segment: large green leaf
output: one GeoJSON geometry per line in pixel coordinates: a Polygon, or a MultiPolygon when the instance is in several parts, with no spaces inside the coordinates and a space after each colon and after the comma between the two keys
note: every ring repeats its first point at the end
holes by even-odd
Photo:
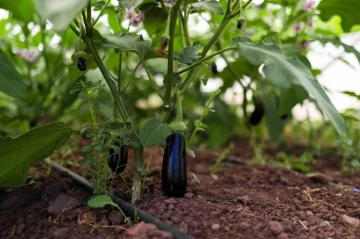
{"type": "Polygon", "coordinates": [[[24,81],[19,74],[6,54],[1,51],[0,52],[0,91],[12,97],[24,100],[25,98],[26,100],[27,91],[26,86],[24,81]]]}
{"type": "Polygon", "coordinates": [[[13,17],[16,19],[24,22],[27,23],[33,20],[33,17],[35,12],[34,5],[32,0],[4,0],[0,1],[0,8],[5,9],[11,12],[13,17]]]}
{"type": "Polygon", "coordinates": [[[278,118],[277,111],[276,101],[274,98],[268,97],[267,98],[265,102],[264,100],[265,117],[265,121],[269,134],[271,141],[275,142],[278,141],[283,131],[285,123],[279,116],[278,118]]]}
{"type": "Polygon", "coordinates": [[[296,105],[303,102],[303,101],[309,97],[308,93],[307,92],[302,86],[298,85],[294,85],[290,88],[280,90],[279,105],[277,112],[278,116],[282,117],[281,116],[291,111],[292,108],[296,105]]]}
{"type": "Polygon", "coordinates": [[[258,67],[255,66],[248,61],[243,57],[239,57],[233,62],[229,62],[229,66],[228,64],[218,75],[224,82],[223,88],[228,88],[233,86],[234,82],[241,79],[245,76],[247,76],[251,78],[258,78],[260,74],[259,75],[258,67]],[[235,75],[240,79],[235,79],[237,78],[233,76],[235,75]]]}
{"type": "Polygon", "coordinates": [[[332,16],[337,15],[341,17],[341,26],[343,27],[344,31],[350,31],[352,26],[360,23],[359,12],[360,14],[360,1],[358,0],[322,0],[318,6],[318,8],[321,12],[320,13],[320,18],[324,21],[329,21],[332,16]]]}
{"type": "Polygon", "coordinates": [[[66,29],[71,22],[76,16],[87,4],[89,0],[34,0],[35,6],[38,12],[42,18],[50,20],[54,26],[54,30],[62,31],[66,29]]]}
{"type": "Polygon", "coordinates": [[[147,147],[147,146],[159,144],[165,140],[172,132],[169,128],[158,119],[151,119],[146,122],[146,123],[141,131],[140,136],[140,142],[143,147],[147,147]]]}
{"type": "Polygon", "coordinates": [[[0,187],[13,187],[20,186],[26,182],[29,168],[34,163],[44,159],[50,155],[55,150],[65,143],[73,131],[62,123],[54,123],[48,125],[42,126],[34,129],[13,139],[8,138],[1,142],[0,143],[0,187]]]}
{"type": "Polygon", "coordinates": [[[294,57],[290,58],[285,56],[277,45],[273,44],[265,44],[264,42],[252,43],[249,39],[243,38],[237,38],[233,40],[232,44],[238,44],[242,54],[245,56],[248,61],[255,65],[259,65],[264,64],[263,71],[265,78],[275,85],[281,88],[290,88],[292,84],[301,84],[311,96],[315,98],[320,109],[326,114],[333,124],[338,132],[341,136],[345,136],[344,121],[333,105],[323,89],[318,82],[312,75],[310,71],[299,59],[294,57]]]}
{"type": "Polygon", "coordinates": [[[102,38],[102,44],[107,47],[112,47],[116,49],[119,53],[129,51],[135,52],[140,58],[144,59],[145,55],[147,54],[151,44],[149,40],[145,40],[143,39],[142,35],[129,34],[124,34],[120,36],[111,36],[102,38]]]}
{"type": "Polygon", "coordinates": [[[221,6],[218,1],[214,0],[204,0],[194,4],[192,5],[199,7],[197,6],[202,6],[208,9],[209,11],[222,15],[224,14],[224,12],[221,6]]]}
{"type": "Polygon", "coordinates": [[[155,6],[145,12],[145,16],[146,16],[143,22],[145,28],[149,36],[153,38],[155,38],[157,33],[159,35],[163,33],[166,25],[167,20],[167,16],[164,12],[162,8],[157,6],[155,6]]]}

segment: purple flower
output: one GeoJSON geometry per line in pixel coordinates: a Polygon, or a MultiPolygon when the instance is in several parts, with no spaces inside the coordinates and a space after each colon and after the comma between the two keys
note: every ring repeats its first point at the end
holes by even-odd
{"type": "Polygon", "coordinates": [[[14,51],[15,54],[21,58],[28,62],[33,63],[35,62],[37,58],[37,54],[34,52],[32,52],[26,49],[18,49],[14,51]]]}
{"type": "Polygon", "coordinates": [[[307,2],[303,5],[302,9],[303,11],[307,11],[315,6],[315,0],[307,0],[307,2]]]}
{"type": "Polygon", "coordinates": [[[131,8],[129,9],[125,9],[125,18],[131,21],[135,18],[137,14],[136,13],[134,9],[135,8],[131,8]]]}
{"type": "Polygon", "coordinates": [[[130,8],[125,10],[125,18],[129,20],[130,21],[130,25],[136,27],[144,20],[145,16],[144,12],[140,11],[137,14],[134,8],[130,8]]]}
{"type": "Polygon", "coordinates": [[[302,24],[303,23],[300,22],[296,23],[293,27],[293,29],[297,32],[301,30],[302,28],[302,24]]]}

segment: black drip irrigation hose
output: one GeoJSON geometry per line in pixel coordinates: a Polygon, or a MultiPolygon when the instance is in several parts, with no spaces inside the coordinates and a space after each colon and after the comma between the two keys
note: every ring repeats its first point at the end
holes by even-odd
{"type": "MultiPolygon", "coordinates": [[[[172,233],[174,239],[194,239],[194,237],[188,235],[181,231],[173,227],[172,227],[158,219],[137,208],[125,201],[115,195],[111,194],[112,200],[122,209],[126,216],[133,218],[139,217],[143,221],[149,223],[155,224],[158,229],[172,233]]],[[[58,164],[54,162],[50,161],[51,168],[58,171],[68,175],[74,182],[89,191],[93,192],[94,188],[85,178],[58,164]]]]}

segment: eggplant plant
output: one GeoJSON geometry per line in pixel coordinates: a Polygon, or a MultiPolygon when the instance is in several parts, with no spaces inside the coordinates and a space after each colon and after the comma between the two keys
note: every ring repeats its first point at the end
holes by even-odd
{"type": "MultiPolygon", "coordinates": [[[[69,74],[78,74],[79,78],[71,93],[79,96],[80,111],[89,113],[91,120],[78,131],[92,141],[82,149],[85,156],[84,163],[89,166],[90,172],[84,171],[84,175],[89,173],[96,189],[95,194],[109,194],[108,182],[124,170],[127,164],[128,150],[133,150],[135,162],[126,169],[133,169],[132,196],[131,202],[136,203],[141,197],[143,187],[142,178],[150,172],[144,165],[144,149],[151,146],[166,146],[163,157],[162,182],[164,194],[173,197],[180,197],[185,194],[187,184],[186,155],[196,156],[190,148],[194,142],[196,132],[210,129],[218,142],[224,132],[221,125],[232,126],[224,122],[228,113],[223,106],[221,90],[213,92],[205,106],[197,105],[203,113],[191,125],[189,121],[195,111],[183,117],[183,105],[193,92],[200,99],[198,85],[207,83],[211,74],[223,80],[223,93],[237,82],[243,89],[243,115],[247,124],[249,118],[252,125],[257,125],[264,118],[271,136],[277,137],[285,124],[278,115],[288,114],[294,106],[311,98],[329,119],[339,134],[344,136],[344,122],[318,81],[314,77],[311,66],[299,47],[300,41],[308,40],[299,30],[293,29],[294,24],[303,23],[316,16],[324,20],[337,13],[329,2],[340,4],[339,0],[322,1],[316,10],[315,6],[299,9],[301,1],[265,1],[260,5],[252,4],[252,0],[217,1],[213,0],[173,0],[135,1],[121,0],[117,1],[83,0],[64,1],[60,0],[23,0],[30,5],[32,12],[18,16],[17,11],[12,5],[0,3],[0,8],[4,8],[21,18],[36,14],[61,38],[63,33],[72,33],[73,62],[68,67],[69,74]],[[255,111],[248,117],[247,113],[248,99],[247,93],[260,94],[263,102],[255,102],[255,111]],[[195,22],[205,18],[206,31],[202,34],[194,34],[195,22]],[[282,16],[279,26],[260,17],[269,10],[273,17],[282,16]],[[145,113],[139,109],[141,104],[150,104],[151,98],[160,104],[145,113]],[[226,65],[220,72],[215,63],[216,59],[223,59],[226,65]],[[279,105],[273,100],[267,100],[270,91],[279,97],[279,105]],[[205,117],[216,118],[208,126],[205,117]],[[291,49],[286,48],[286,42],[291,42],[291,49]],[[271,8],[272,4],[284,7],[271,8]],[[216,116],[213,107],[220,111],[216,116]],[[214,100],[219,95],[220,100],[214,100]]],[[[0,77],[0,86],[5,85],[8,90],[0,89],[11,96],[18,94],[9,85],[17,85],[22,92],[25,84],[4,53],[0,52],[0,56],[9,67],[0,69],[1,76],[5,73],[6,77],[0,77]]],[[[8,148],[0,147],[0,158],[10,158],[8,148]]],[[[347,20],[342,23],[348,29],[357,22],[347,20]]],[[[0,183],[4,174],[0,160],[0,183]]],[[[352,47],[346,47],[347,51],[353,51],[352,47]]]]}

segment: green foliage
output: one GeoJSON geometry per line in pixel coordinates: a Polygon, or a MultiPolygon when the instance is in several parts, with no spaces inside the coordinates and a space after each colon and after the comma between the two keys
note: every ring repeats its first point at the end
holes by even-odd
{"type": "Polygon", "coordinates": [[[325,21],[329,21],[332,16],[337,15],[341,17],[341,26],[343,27],[344,31],[349,32],[354,25],[359,24],[360,24],[359,14],[360,8],[360,1],[356,0],[322,0],[318,6],[318,8],[320,11],[320,18],[325,21]]]}
{"type": "Polygon", "coordinates": [[[103,38],[102,41],[103,46],[116,48],[115,49],[120,53],[129,51],[134,52],[143,60],[148,52],[150,45],[150,41],[146,40],[145,41],[141,35],[127,34],[123,34],[125,35],[117,36],[111,36],[103,38]]]}
{"type": "Polygon", "coordinates": [[[285,122],[278,117],[277,110],[276,102],[274,98],[268,97],[267,96],[267,100],[264,102],[265,114],[265,120],[270,137],[273,142],[274,142],[278,141],[281,134],[282,133],[285,122]]]}
{"type": "Polygon", "coordinates": [[[255,65],[265,64],[262,70],[265,75],[265,78],[275,85],[281,88],[288,88],[295,84],[302,85],[315,99],[319,107],[329,118],[341,136],[345,136],[344,124],[343,120],[318,82],[312,75],[306,66],[297,58],[287,58],[281,51],[279,47],[274,44],[264,44],[263,42],[257,43],[251,43],[248,39],[238,38],[234,40],[232,44],[238,44],[241,51],[248,61],[255,65]]]}
{"type": "Polygon", "coordinates": [[[342,42],[339,38],[327,38],[321,39],[320,37],[319,41],[324,45],[327,43],[331,43],[335,46],[337,47],[341,47],[340,46],[344,48],[345,52],[354,54],[356,57],[360,65],[360,52],[357,51],[354,46],[351,46],[342,42]]]}
{"type": "Polygon", "coordinates": [[[4,53],[0,51],[0,63],[1,61],[0,70],[0,91],[12,97],[14,97],[22,100],[26,99],[26,98],[27,91],[25,83],[21,76],[13,65],[11,61],[9,59],[4,53]]]}
{"type": "Polygon", "coordinates": [[[89,0],[74,0],[70,1],[56,0],[34,0],[35,7],[42,18],[50,20],[54,26],[54,29],[58,31],[64,31],[76,16],[87,4],[89,0]]]}
{"type": "Polygon", "coordinates": [[[6,139],[0,143],[0,187],[15,187],[20,186],[25,183],[30,166],[35,163],[46,158],[56,149],[57,149],[67,141],[73,131],[62,123],[54,123],[48,125],[42,126],[34,129],[13,139],[9,138],[6,139]]]}
{"type": "MultiPolygon", "coordinates": [[[[14,128],[21,132],[45,122],[63,120],[76,127],[90,121],[81,128],[81,133],[92,141],[83,148],[85,169],[83,173],[90,177],[95,189],[94,194],[108,194],[111,190],[111,182],[115,177],[107,165],[109,150],[119,151],[119,145],[126,145],[135,151],[134,178],[132,203],[136,201],[145,185],[139,186],[142,178],[149,174],[149,166],[144,168],[143,147],[162,144],[171,131],[169,126],[184,131],[194,121],[193,131],[188,140],[187,153],[194,158],[194,152],[189,148],[193,143],[220,148],[234,134],[250,134],[256,157],[263,162],[262,145],[266,143],[264,129],[268,128],[270,138],[278,141],[285,126],[291,119],[291,110],[306,99],[315,104],[331,121],[340,135],[344,135],[344,123],[315,77],[322,72],[312,67],[306,55],[308,42],[319,41],[323,44],[330,42],[337,47],[343,47],[346,52],[353,53],[360,60],[360,54],[354,47],[340,42],[343,31],[355,30],[359,21],[356,17],[359,2],[332,0],[321,1],[319,7],[303,10],[301,5],[306,1],[265,1],[256,7],[249,0],[240,15],[240,1],[193,0],[183,0],[183,4],[165,3],[153,0],[119,1],[119,5],[112,5],[113,1],[57,0],[33,0],[42,20],[36,16],[32,0],[0,1],[0,7],[9,10],[11,19],[0,19],[0,60],[5,63],[0,69],[0,89],[4,94],[0,94],[0,136],[14,134],[14,128]],[[255,96],[265,101],[265,121],[252,129],[248,123],[249,111],[255,104],[255,96]],[[199,93],[202,89],[201,81],[208,85],[215,79],[223,86],[209,96],[199,93]],[[87,60],[87,69],[83,73],[78,70],[74,57],[77,51],[83,51],[87,60]],[[167,45],[160,41],[168,18],[171,36],[167,45]],[[226,95],[232,91],[235,99],[241,97],[241,105],[227,103],[226,95]],[[145,20],[140,16],[124,16],[125,8],[134,8],[136,14],[145,14],[145,20]],[[210,31],[196,32],[199,20],[210,26],[210,31]],[[219,72],[210,67],[219,60],[226,63],[225,68],[219,72]],[[184,110],[184,117],[181,124],[173,124],[175,107],[177,116],[184,110]],[[239,16],[246,19],[246,25],[240,31],[236,27],[239,16]],[[23,53],[35,51],[37,55],[31,60],[24,58],[23,53]],[[45,19],[50,20],[55,31],[48,29],[45,19]],[[162,115],[156,119],[148,120],[150,115],[162,115]],[[224,48],[235,36],[232,47],[224,48]],[[234,92],[238,84],[242,88],[242,92],[234,92]],[[201,141],[194,136],[200,131],[201,141]],[[262,138],[259,145],[255,135],[262,138]],[[180,110],[175,105],[184,107],[180,110]],[[73,63],[69,58],[72,54],[73,63]],[[293,28],[299,25],[301,29],[293,28]],[[60,35],[55,32],[62,31],[60,35]]],[[[351,134],[347,140],[340,143],[346,164],[358,162],[349,160],[353,155],[355,135],[351,134]]],[[[90,203],[97,208],[112,203],[107,197],[101,196],[90,203]]],[[[345,92],[354,97],[359,97],[354,92],[345,92]]],[[[50,154],[47,147],[44,152],[50,154]]]]}
{"type": "Polygon", "coordinates": [[[183,48],[180,53],[180,63],[185,64],[189,64],[189,65],[193,63],[198,60],[201,56],[200,52],[194,47],[188,47],[190,46],[183,48]]]}
{"type": "Polygon", "coordinates": [[[197,3],[193,4],[196,7],[202,6],[212,12],[222,15],[224,14],[224,12],[221,6],[218,1],[214,0],[202,0],[197,3]]]}
{"type": "Polygon", "coordinates": [[[90,199],[87,204],[88,204],[89,207],[96,208],[102,208],[108,205],[112,206],[118,209],[123,215],[125,219],[124,221],[130,225],[131,226],[133,224],[130,217],[126,217],[119,206],[115,203],[113,201],[110,196],[106,195],[99,195],[90,199]]]}
{"type": "Polygon", "coordinates": [[[140,142],[143,147],[147,147],[151,145],[156,145],[162,143],[172,132],[167,126],[158,119],[149,119],[145,124],[141,131],[140,136],[140,142]]]}
{"type": "Polygon", "coordinates": [[[208,101],[199,119],[195,120],[194,123],[194,129],[188,142],[187,145],[188,146],[193,145],[190,143],[192,143],[197,132],[198,131],[206,131],[207,125],[203,123],[203,121],[207,115],[211,112],[215,112],[211,107],[212,102],[214,101],[216,97],[220,94],[221,90],[219,88],[217,91],[210,93],[210,96],[208,101]]]}
{"type": "Polygon", "coordinates": [[[35,11],[33,3],[33,1],[29,0],[18,0],[16,1],[0,1],[0,8],[5,9],[11,12],[12,13],[12,17],[25,23],[28,23],[32,21],[34,16],[35,11]]]}
{"type": "Polygon", "coordinates": [[[299,85],[294,85],[290,88],[280,89],[279,106],[277,110],[277,115],[281,117],[283,115],[290,112],[293,107],[299,103],[301,103],[306,99],[310,96],[309,95],[308,92],[304,90],[304,88],[299,85]]]}

